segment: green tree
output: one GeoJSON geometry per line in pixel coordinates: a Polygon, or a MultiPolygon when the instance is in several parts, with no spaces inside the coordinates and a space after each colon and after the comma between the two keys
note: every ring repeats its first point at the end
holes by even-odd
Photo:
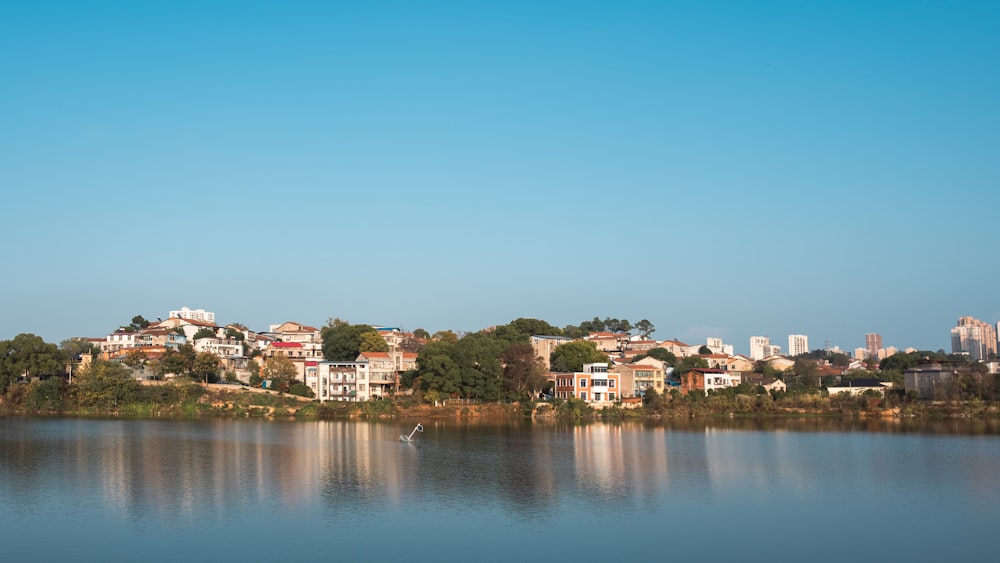
{"type": "Polygon", "coordinates": [[[446,342],[437,341],[429,343],[418,352],[417,361],[417,370],[425,390],[434,391],[445,396],[461,393],[461,371],[458,365],[451,356],[455,344],[446,342]]]}
{"type": "Polygon", "coordinates": [[[322,348],[325,359],[331,361],[354,361],[361,352],[362,335],[369,332],[376,332],[371,326],[362,324],[353,325],[342,321],[336,324],[326,326],[321,330],[322,348]]]}
{"type": "Polygon", "coordinates": [[[422,328],[418,328],[413,331],[413,337],[425,340],[430,340],[430,333],[426,330],[422,328]]]}
{"type": "Polygon", "coordinates": [[[150,322],[140,315],[137,315],[132,318],[130,326],[134,328],[136,331],[145,329],[149,327],[150,322]]]}
{"type": "Polygon", "coordinates": [[[503,368],[503,378],[506,391],[519,400],[530,399],[535,392],[541,389],[545,382],[544,374],[545,368],[541,359],[536,356],[533,348],[530,343],[522,343],[516,342],[507,346],[501,357],[503,368]]]}
{"type": "Polygon", "coordinates": [[[648,340],[650,336],[655,330],[654,325],[650,321],[646,319],[642,319],[635,324],[634,328],[638,331],[643,340],[648,340]]]}
{"type": "Polygon", "coordinates": [[[24,377],[28,379],[53,375],[62,375],[67,364],[67,356],[54,344],[46,343],[42,338],[33,334],[23,333],[17,335],[14,339],[0,342],[0,393],[6,392],[7,388],[20,377],[24,377]]]}
{"type": "Polygon", "coordinates": [[[448,330],[436,331],[432,336],[432,340],[440,341],[450,343],[457,343],[458,339],[458,335],[454,331],[448,330]]]}
{"type": "Polygon", "coordinates": [[[83,407],[96,408],[103,411],[113,411],[138,397],[141,392],[140,384],[130,376],[128,368],[119,363],[95,359],[87,366],[79,371],[76,380],[76,394],[79,404],[83,407]]]}
{"type": "Polygon", "coordinates": [[[700,355],[709,355],[714,353],[707,345],[703,345],[699,347],[698,354],[700,355]]]}
{"type": "Polygon", "coordinates": [[[99,346],[85,338],[74,337],[61,341],[59,347],[67,356],[68,359],[74,361],[79,360],[83,354],[95,354],[101,351],[99,346]]]}
{"type": "Polygon", "coordinates": [[[668,366],[676,366],[678,360],[677,359],[675,354],[664,348],[657,347],[652,349],[647,352],[648,356],[666,363],[668,366]]]}
{"type": "Polygon", "coordinates": [[[283,355],[276,355],[266,360],[262,370],[261,377],[272,382],[273,387],[282,392],[287,391],[293,382],[298,372],[293,362],[287,357],[283,355]]]}
{"type": "Polygon", "coordinates": [[[696,368],[708,368],[708,362],[703,358],[696,356],[689,356],[681,360],[675,367],[675,374],[679,375],[690,371],[696,368]]]}
{"type": "Polygon", "coordinates": [[[385,339],[376,330],[372,330],[367,332],[362,333],[359,338],[359,353],[366,352],[385,352],[389,351],[389,346],[385,339]]]}
{"type": "Polygon", "coordinates": [[[553,326],[546,321],[530,318],[519,318],[505,325],[501,325],[494,328],[490,333],[497,339],[510,343],[519,342],[528,343],[531,336],[562,336],[563,333],[561,329],[553,326]]]}
{"type": "Polygon", "coordinates": [[[197,354],[194,360],[192,368],[192,375],[199,380],[203,379],[206,384],[212,382],[218,381],[218,377],[221,365],[221,361],[215,354],[206,351],[197,354]]]}
{"type": "Polygon", "coordinates": [[[193,341],[205,338],[215,338],[216,334],[214,330],[206,327],[202,327],[193,335],[192,341],[193,341]]]}
{"type": "Polygon", "coordinates": [[[474,333],[465,336],[457,342],[453,351],[453,357],[461,370],[462,384],[462,395],[467,398],[491,400],[498,399],[501,385],[502,369],[499,358],[504,348],[504,344],[496,339],[482,333],[474,333]]]}
{"type": "Polygon", "coordinates": [[[245,340],[245,334],[235,325],[231,325],[225,329],[225,338],[235,340],[242,342],[245,340]]]}
{"type": "Polygon", "coordinates": [[[606,354],[598,350],[595,343],[588,341],[571,341],[555,348],[550,357],[550,364],[553,371],[562,372],[576,372],[582,370],[584,364],[604,362],[610,361],[606,354]]]}
{"type": "Polygon", "coordinates": [[[134,370],[144,365],[149,360],[147,355],[141,348],[134,348],[125,352],[125,356],[122,361],[125,365],[134,370]]]}

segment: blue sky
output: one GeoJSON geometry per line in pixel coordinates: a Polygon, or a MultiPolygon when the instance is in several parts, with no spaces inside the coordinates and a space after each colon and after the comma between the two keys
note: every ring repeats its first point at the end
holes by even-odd
{"type": "Polygon", "coordinates": [[[0,2],[0,173],[3,252],[0,282],[0,339],[31,331],[54,343],[71,336],[101,336],[140,313],[151,320],[183,306],[215,311],[219,322],[242,322],[258,330],[289,319],[321,326],[329,316],[375,324],[472,331],[527,315],[561,325],[607,316],[654,322],[657,337],[697,342],[716,335],[746,352],[750,335],[767,335],[784,348],[788,334],[807,334],[812,346],[863,347],[865,332],[880,332],[888,346],[948,349],[948,332],[960,315],[999,321],[996,212],[1000,196],[1000,4],[991,2],[16,2],[0,2]]]}

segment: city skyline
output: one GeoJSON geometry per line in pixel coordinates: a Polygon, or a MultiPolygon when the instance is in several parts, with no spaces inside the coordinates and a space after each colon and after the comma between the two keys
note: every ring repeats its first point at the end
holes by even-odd
{"type": "Polygon", "coordinates": [[[658,338],[697,342],[717,336],[746,353],[751,335],[808,335],[812,346],[864,347],[864,334],[878,332],[888,346],[946,351],[956,318],[969,315],[995,325],[1000,309],[992,284],[1000,266],[984,259],[980,244],[955,244],[955,224],[971,241],[996,241],[993,212],[999,202],[1000,80],[992,53],[1000,52],[1000,5],[966,2],[945,5],[638,3],[509,2],[495,5],[394,2],[349,4],[114,3],[98,0],[84,4],[5,3],[0,9],[0,51],[5,52],[0,157],[5,275],[0,278],[0,340],[31,332],[51,342],[108,331],[137,315],[162,316],[181,305],[210,308],[222,320],[258,328],[290,320],[321,326],[328,317],[430,330],[473,331],[526,316],[563,326],[600,316],[652,321],[658,338]]]}

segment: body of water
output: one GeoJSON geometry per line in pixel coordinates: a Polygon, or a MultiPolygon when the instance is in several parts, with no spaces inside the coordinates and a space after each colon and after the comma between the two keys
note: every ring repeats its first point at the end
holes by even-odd
{"type": "Polygon", "coordinates": [[[992,423],[951,423],[903,428],[874,423],[800,422],[687,422],[683,426],[470,424],[426,421],[415,445],[399,441],[414,424],[350,422],[172,421],[0,418],[0,534],[4,561],[305,561],[323,557],[341,561],[536,561],[718,560],[738,558],[753,561],[996,561],[993,533],[1000,516],[1000,440],[992,423]]]}

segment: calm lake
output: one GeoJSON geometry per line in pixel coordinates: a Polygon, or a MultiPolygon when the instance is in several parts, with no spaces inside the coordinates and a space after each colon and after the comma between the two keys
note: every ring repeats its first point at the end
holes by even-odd
{"type": "Polygon", "coordinates": [[[539,425],[425,422],[415,445],[399,441],[416,423],[204,421],[139,421],[0,417],[0,536],[4,561],[538,561],[720,560],[777,561],[1000,561],[995,534],[1000,520],[1000,432],[995,421],[900,425],[879,422],[797,421],[712,421],[660,427],[631,424],[539,425]]]}

